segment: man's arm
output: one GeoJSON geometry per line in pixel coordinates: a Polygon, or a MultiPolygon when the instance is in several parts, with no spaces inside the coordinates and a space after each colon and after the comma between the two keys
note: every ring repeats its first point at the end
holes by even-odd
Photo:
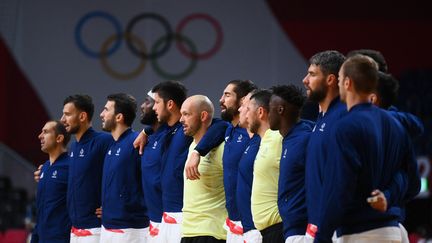
{"type": "Polygon", "coordinates": [[[37,182],[39,182],[40,178],[41,170],[43,166],[43,164],[41,164],[34,173],[34,180],[37,182]]]}
{"type": "Polygon", "coordinates": [[[221,144],[224,140],[225,136],[225,131],[230,124],[220,119],[214,118],[211,125],[208,130],[188,158],[185,165],[185,170],[187,179],[194,180],[199,179],[200,175],[198,170],[198,166],[200,162],[200,156],[204,156],[211,150],[221,144]]]}
{"type": "Polygon", "coordinates": [[[148,141],[148,135],[145,130],[144,128],[139,134],[135,140],[134,140],[133,144],[134,148],[138,148],[139,150],[139,154],[142,155],[144,148],[148,141]]]}
{"type": "Polygon", "coordinates": [[[389,108],[389,113],[401,123],[408,133],[411,138],[414,139],[420,136],[424,133],[424,125],[420,118],[410,113],[397,110],[398,109],[394,107],[390,107],[392,108],[389,108]]]}

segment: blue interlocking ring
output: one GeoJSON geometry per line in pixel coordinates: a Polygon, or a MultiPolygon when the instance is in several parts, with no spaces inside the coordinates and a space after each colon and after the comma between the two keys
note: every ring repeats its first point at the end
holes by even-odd
{"type": "Polygon", "coordinates": [[[90,57],[95,58],[101,58],[102,56],[99,51],[94,51],[87,47],[83,42],[81,37],[81,33],[83,25],[88,21],[93,18],[102,18],[107,20],[112,23],[116,31],[117,38],[113,45],[108,51],[106,55],[109,56],[113,54],[121,45],[122,39],[122,33],[123,33],[121,25],[115,17],[110,14],[106,12],[98,11],[94,11],[87,14],[80,19],[75,29],[75,40],[78,46],[84,53],[90,57]]]}

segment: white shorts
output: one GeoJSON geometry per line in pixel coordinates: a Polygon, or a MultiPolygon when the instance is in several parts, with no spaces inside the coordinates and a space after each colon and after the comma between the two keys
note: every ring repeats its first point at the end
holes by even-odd
{"type": "Polygon", "coordinates": [[[160,243],[180,243],[182,235],[181,224],[182,226],[182,221],[183,217],[181,212],[172,213],[170,212],[164,212],[163,215],[162,222],[160,226],[160,232],[159,230],[160,238],[160,243]]]}
{"type": "Polygon", "coordinates": [[[403,225],[399,223],[399,227],[401,231],[401,242],[404,243],[410,243],[409,240],[408,236],[408,232],[407,231],[403,225]]]}
{"type": "Polygon", "coordinates": [[[262,243],[263,238],[262,237],[261,232],[259,230],[253,229],[255,230],[250,230],[243,234],[244,243],[262,243]]]}
{"type": "Polygon", "coordinates": [[[243,229],[242,225],[240,221],[233,221],[228,218],[227,218],[223,226],[223,227],[227,232],[227,234],[226,243],[244,243],[243,234],[243,229]]]}
{"type": "Polygon", "coordinates": [[[81,229],[79,229],[72,227],[70,237],[70,243],[98,243],[100,242],[100,238],[101,228],[81,229]]]}
{"type": "Polygon", "coordinates": [[[309,242],[305,240],[307,240],[305,235],[295,235],[288,237],[285,241],[285,243],[302,243],[309,242]]]}
{"type": "Polygon", "coordinates": [[[107,229],[102,226],[100,239],[100,243],[117,243],[121,242],[136,243],[147,243],[148,226],[147,228],[133,229],[135,228],[119,229],[107,229]]]}
{"type": "Polygon", "coordinates": [[[342,236],[337,239],[337,243],[370,243],[372,242],[377,243],[401,243],[401,231],[399,227],[383,227],[359,233],[355,234],[345,235],[342,236]]]}

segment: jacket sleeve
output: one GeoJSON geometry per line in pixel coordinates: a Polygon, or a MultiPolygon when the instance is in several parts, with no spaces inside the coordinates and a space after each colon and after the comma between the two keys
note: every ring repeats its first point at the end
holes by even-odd
{"type": "Polygon", "coordinates": [[[220,119],[216,118],[214,118],[211,125],[203,137],[200,141],[195,148],[196,152],[197,150],[201,156],[205,156],[210,151],[214,148],[221,144],[224,140],[225,134],[225,132],[229,124],[226,122],[220,119]]]}

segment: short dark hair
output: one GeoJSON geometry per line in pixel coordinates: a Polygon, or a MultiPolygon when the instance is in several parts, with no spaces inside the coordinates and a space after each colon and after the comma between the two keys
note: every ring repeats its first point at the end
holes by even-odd
{"type": "Polygon", "coordinates": [[[81,111],[86,112],[88,117],[89,121],[91,121],[94,113],[94,105],[92,101],[92,99],[89,95],[79,94],[74,94],[76,95],[71,95],[65,98],[63,105],[65,105],[69,103],[73,103],[76,108],[81,111]]]}
{"type": "Polygon", "coordinates": [[[378,80],[378,66],[376,62],[371,58],[367,56],[361,55],[356,55],[351,57],[350,57],[344,62],[343,67],[343,75],[350,78],[353,82],[354,88],[359,92],[366,93],[370,93],[375,91],[377,86],[378,80]]]}
{"type": "Polygon", "coordinates": [[[300,108],[305,104],[306,98],[302,89],[292,84],[288,84],[290,85],[282,85],[274,86],[270,89],[274,95],[278,96],[288,103],[300,108]]]}
{"type": "Polygon", "coordinates": [[[377,62],[379,69],[379,71],[387,73],[388,71],[388,66],[386,61],[382,53],[376,50],[370,49],[357,49],[359,50],[354,50],[349,52],[347,55],[347,57],[349,57],[360,54],[363,55],[367,56],[371,58],[376,62],[377,62]]]}
{"type": "Polygon", "coordinates": [[[254,99],[257,104],[259,107],[263,107],[266,112],[269,112],[269,105],[270,99],[272,94],[270,90],[266,89],[256,91],[251,97],[250,100],[254,99]]]}
{"type": "Polygon", "coordinates": [[[317,53],[310,58],[309,61],[311,65],[315,65],[320,67],[321,71],[326,75],[332,74],[338,77],[338,74],[339,70],[346,58],[343,54],[335,50],[329,50],[317,53]]]}
{"type": "Polygon", "coordinates": [[[163,99],[164,103],[165,103],[170,100],[174,100],[172,101],[180,108],[185,100],[187,96],[187,90],[186,88],[181,82],[177,81],[166,81],[160,83],[154,87],[153,86],[152,92],[157,94],[163,99]]]}
{"type": "Polygon", "coordinates": [[[379,71],[378,74],[379,79],[378,80],[377,90],[377,94],[380,100],[380,107],[386,109],[387,109],[396,102],[398,94],[399,88],[399,83],[397,79],[396,79],[390,74],[379,71]]]}
{"type": "Polygon", "coordinates": [[[55,124],[54,128],[54,132],[56,136],[61,135],[63,135],[64,136],[63,145],[65,148],[70,140],[71,134],[67,132],[65,127],[63,123],[61,121],[57,120],[52,120],[48,122],[54,122],[55,124]]]}
{"type": "Polygon", "coordinates": [[[294,117],[299,117],[302,108],[306,100],[306,97],[302,89],[292,84],[288,84],[290,85],[282,85],[274,86],[271,88],[272,94],[281,98],[288,104],[292,107],[292,111],[291,112],[294,117]]]}
{"type": "Polygon", "coordinates": [[[117,114],[122,114],[124,118],[124,122],[127,126],[131,126],[136,116],[137,104],[136,99],[131,95],[123,93],[117,93],[115,94],[111,94],[107,96],[108,101],[114,101],[114,113],[117,114]]]}
{"type": "Polygon", "coordinates": [[[238,100],[239,100],[245,96],[252,91],[258,88],[257,87],[251,80],[232,80],[227,84],[233,84],[234,86],[234,90],[233,90],[236,95],[238,100]]]}

